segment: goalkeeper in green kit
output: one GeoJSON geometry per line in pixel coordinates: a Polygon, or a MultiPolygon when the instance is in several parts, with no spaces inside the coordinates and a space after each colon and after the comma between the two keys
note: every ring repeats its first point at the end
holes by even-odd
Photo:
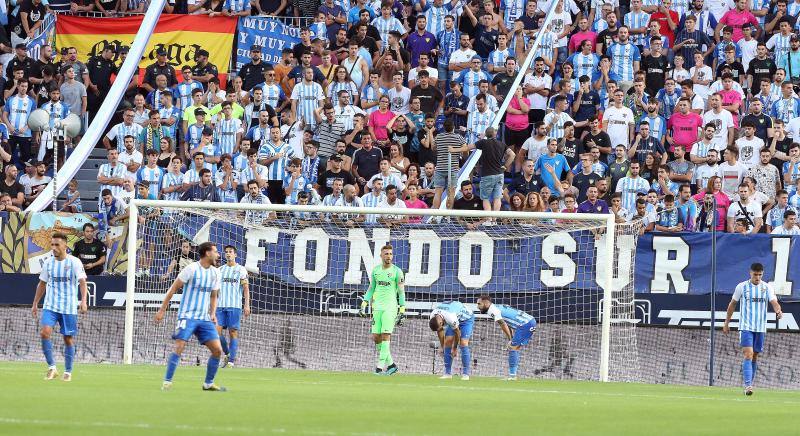
{"type": "Polygon", "coordinates": [[[370,279],[370,285],[364,297],[359,314],[364,317],[368,303],[372,302],[372,326],[371,331],[379,356],[378,364],[375,370],[376,375],[391,375],[399,371],[391,356],[390,347],[390,337],[395,325],[401,325],[405,313],[404,274],[401,269],[392,263],[393,257],[393,249],[391,245],[386,245],[381,248],[380,256],[383,263],[373,268],[370,279]]]}

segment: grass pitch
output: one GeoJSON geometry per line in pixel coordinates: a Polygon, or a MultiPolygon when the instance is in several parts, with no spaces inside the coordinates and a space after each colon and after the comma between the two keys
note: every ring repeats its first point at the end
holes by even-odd
{"type": "Polygon", "coordinates": [[[484,378],[440,380],[433,376],[401,375],[381,377],[366,373],[338,373],[307,371],[250,369],[221,369],[216,380],[230,390],[224,393],[200,391],[205,367],[179,366],[172,391],[160,392],[164,366],[76,365],[72,382],[44,381],[45,364],[0,362],[0,435],[133,434],[285,434],[334,435],[403,434],[560,435],[589,434],[673,435],[686,434],[751,434],[758,433],[797,434],[797,411],[800,406],[800,394],[792,391],[757,390],[753,397],[743,397],[741,389],[632,384],[523,380],[513,382],[484,378]]]}

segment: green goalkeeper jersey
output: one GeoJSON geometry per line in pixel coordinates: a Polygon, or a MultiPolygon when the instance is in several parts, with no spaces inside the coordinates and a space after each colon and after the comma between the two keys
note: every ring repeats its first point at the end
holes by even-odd
{"type": "Polygon", "coordinates": [[[404,274],[400,268],[393,264],[388,268],[385,269],[382,264],[374,267],[371,274],[370,286],[364,298],[368,302],[374,297],[373,307],[373,311],[386,310],[397,310],[398,305],[405,306],[405,296],[401,286],[404,282],[404,274]]]}

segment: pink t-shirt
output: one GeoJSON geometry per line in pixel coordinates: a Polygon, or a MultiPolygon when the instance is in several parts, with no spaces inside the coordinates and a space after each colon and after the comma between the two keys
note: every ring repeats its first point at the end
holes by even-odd
{"type": "MultiPolygon", "coordinates": [[[[406,208],[411,209],[427,209],[428,205],[420,199],[415,200],[417,201],[405,200],[406,208]]],[[[422,223],[422,216],[409,216],[409,223],[422,223]]]]}
{"type": "MultiPolygon", "coordinates": [[[[509,129],[516,131],[521,131],[527,128],[529,121],[528,114],[516,114],[506,113],[506,124],[509,129]]],[[[512,97],[509,106],[517,110],[521,109],[518,101],[516,97],[512,97]]],[[[526,97],[521,98],[530,109],[530,100],[526,97]]]]}
{"type": "MultiPolygon", "coordinates": [[[[702,127],[703,123],[702,117],[698,114],[694,112],[690,112],[684,115],[679,112],[675,112],[670,118],[667,125],[667,130],[672,129],[672,132],[675,144],[684,146],[687,153],[691,151],[693,145],[698,139],[698,129],[702,127]]],[[[670,146],[670,151],[674,151],[674,146],[670,146]]]]}
{"type": "MultiPolygon", "coordinates": [[[[722,97],[722,105],[729,105],[735,103],[742,103],[742,95],[737,91],[733,89],[725,91],[724,89],[719,91],[719,93],[722,97]]],[[[738,117],[738,112],[732,112],[733,123],[735,126],[739,126],[738,117]]]]}
{"type": "Polygon", "coordinates": [[[373,127],[375,134],[376,140],[384,141],[388,139],[388,131],[386,127],[387,123],[396,115],[390,110],[385,113],[381,113],[380,110],[376,110],[369,115],[368,127],[369,126],[373,127]]]}
{"type": "MultiPolygon", "coordinates": [[[[726,223],[727,211],[731,204],[730,198],[723,192],[717,192],[714,196],[716,197],[717,209],[717,231],[725,231],[726,223]]],[[[692,197],[700,206],[702,206],[705,194],[705,190],[703,190],[692,197]]]]}
{"type": "Polygon", "coordinates": [[[737,9],[732,9],[725,13],[724,16],[720,19],[720,23],[733,27],[732,40],[736,42],[743,38],[742,28],[744,23],[749,23],[756,28],[759,28],[759,23],[756,17],[751,12],[746,10],[742,11],[738,11],[737,9]]]}
{"type": "Polygon", "coordinates": [[[592,47],[592,52],[595,52],[595,47],[597,36],[596,32],[588,31],[583,32],[579,31],[571,36],[568,45],[570,53],[580,51],[580,45],[582,41],[587,40],[591,41],[592,47]]]}

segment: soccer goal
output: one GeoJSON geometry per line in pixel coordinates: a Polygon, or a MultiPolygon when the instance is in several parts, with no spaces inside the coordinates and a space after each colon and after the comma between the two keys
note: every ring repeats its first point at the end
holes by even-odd
{"type": "MultiPolygon", "coordinates": [[[[476,310],[477,296],[488,293],[495,303],[507,304],[533,315],[539,324],[531,342],[523,348],[519,375],[532,377],[630,381],[639,380],[633,299],[633,269],[638,227],[615,224],[613,215],[333,207],[149,201],[133,200],[130,207],[124,363],[163,363],[172,348],[170,337],[176,326],[180,293],[174,297],[164,323],[158,325],[152,320],[180,266],[192,260],[185,242],[195,245],[211,240],[218,248],[223,263],[225,245],[237,249],[237,262],[248,270],[252,315],[241,323],[238,365],[253,367],[304,368],[322,370],[371,371],[377,356],[370,335],[370,319],[357,316],[361,299],[368,286],[368,274],[380,261],[380,248],[388,243],[394,247],[394,262],[405,272],[406,320],[392,335],[392,353],[402,372],[437,374],[443,368],[436,337],[427,324],[430,312],[440,302],[458,300],[474,311],[477,319],[471,342],[473,375],[502,376],[507,368],[506,340],[499,326],[476,310]]],[[[204,361],[205,350],[193,342],[183,354],[183,364],[204,361]]]]}

